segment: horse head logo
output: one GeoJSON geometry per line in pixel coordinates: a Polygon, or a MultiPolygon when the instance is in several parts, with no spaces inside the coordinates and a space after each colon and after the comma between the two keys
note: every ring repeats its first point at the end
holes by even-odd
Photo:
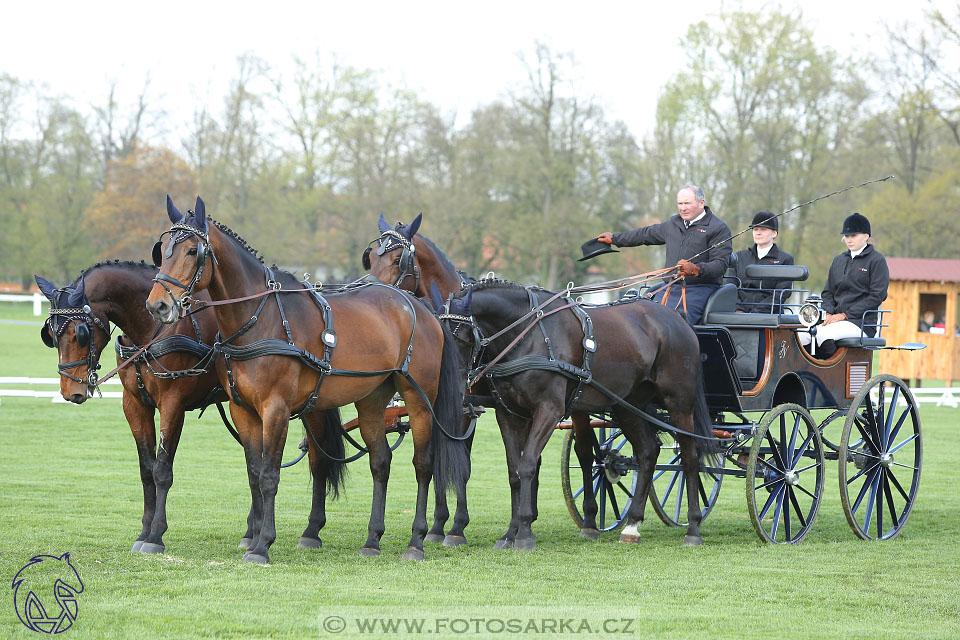
{"type": "Polygon", "coordinates": [[[21,622],[32,631],[50,634],[58,634],[70,628],[77,617],[78,609],[77,596],[83,592],[84,586],[76,569],[71,563],[69,553],[65,553],[61,556],[37,555],[30,559],[29,563],[20,569],[14,578],[11,587],[14,591],[14,603],[17,614],[21,622]]]}

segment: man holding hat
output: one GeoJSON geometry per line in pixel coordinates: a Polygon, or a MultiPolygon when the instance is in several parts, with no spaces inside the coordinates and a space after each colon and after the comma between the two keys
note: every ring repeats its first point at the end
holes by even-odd
{"type": "Polygon", "coordinates": [[[794,259],[791,255],[781,250],[774,241],[778,235],[778,217],[770,211],[765,210],[755,214],[751,227],[755,244],[750,248],[737,252],[734,266],[735,276],[740,280],[738,311],[757,313],[779,313],[785,298],[789,297],[793,282],[780,280],[764,280],[750,279],[746,277],[746,266],[758,264],[767,265],[794,265],[794,259]]]}
{"type": "MultiPolygon", "coordinates": [[[[685,185],[677,194],[678,214],[660,223],[617,234],[606,232],[599,235],[597,241],[609,245],[614,244],[620,247],[647,245],[666,245],[665,267],[677,266],[679,275],[683,277],[683,288],[678,284],[668,289],[664,283],[656,292],[653,299],[675,309],[683,310],[681,296],[685,294],[687,319],[690,324],[699,324],[708,296],[719,288],[730,261],[732,248],[730,228],[706,206],[703,190],[696,185],[685,185]]],[[[673,279],[672,273],[666,281],[673,279]]]]}
{"type": "MultiPolygon", "coordinates": [[[[822,295],[825,318],[822,324],[817,327],[816,345],[812,352],[820,359],[830,358],[837,349],[834,341],[847,337],[874,336],[876,332],[874,325],[878,323],[877,313],[864,315],[867,310],[878,309],[887,296],[889,273],[885,258],[868,243],[871,231],[869,220],[859,213],[853,213],[844,220],[841,232],[844,242],[848,249],[833,260],[822,295]]],[[[800,341],[804,346],[811,343],[810,333],[798,333],[800,341]]]]}

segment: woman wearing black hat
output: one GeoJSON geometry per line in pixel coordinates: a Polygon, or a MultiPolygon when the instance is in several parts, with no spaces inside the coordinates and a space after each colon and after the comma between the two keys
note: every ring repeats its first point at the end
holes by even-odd
{"type": "MultiPolygon", "coordinates": [[[[885,258],[868,243],[871,230],[868,219],[858,213],[853,213],[844,220],[841,233],[848,250],[834,259],[822,294],[825,319],[816,332],[816,346],[813,352],[819,359],[829,358],[836,350],[835,341],[847,337],[874,336],[876,332],[874,325],[878,323],[877,314],[863,314],[870,310],[878,309],[887,296],[889,273],[885,258]]],[[[810,334],[799,333],[800,342],[805,345],[811,343],[810,334]]]]}
{"type": "Polygon", "coordinates": [[[764,313],[779,313],[785,298],[789,297],[793,282],[778,280],[759,280],[746,278],[746,266],[757,264],[768,265],[794,265],[794,257],[781,250],[774,241],[778,235],[778,217],[770,211],[761,211],[755,214],[752,224],[752,233],[755,244],[750,248],[737,252],[733,271],[740,282],[738,310],[743,312],[764,313]]]}

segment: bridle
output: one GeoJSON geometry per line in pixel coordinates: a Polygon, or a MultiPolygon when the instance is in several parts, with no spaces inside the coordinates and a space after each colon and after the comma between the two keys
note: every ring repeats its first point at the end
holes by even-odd
{"type": "MultiPolygon", "coordinates": [[[[185,284],[167,274],[159,273],[152,280],[160,284],[181,309],[188,310],[193,301],[192,296],[197,285],[201,279],[208,256],[212,257],[214,268],[216,264],[216,258],[213,253],[210,243],[208,233],[187,224],[177,223],[161,235],[161,239],[154,245],[152,255],[155,266],[160,267],[164,258],[171,258],[175,245],[193,235],[199,238],[196,257],[194,274],[189,284],[185,284]],[[183,289],[183,293],[177,298],[167,283],[183,289]],[[166,249],[161,255],[163,238],[168,233],[170,237],[166,249]]],[[[194,213],[188,210],[188,214],[194,213]]]]}
{"type": "MultiPolygon", "coordinates": [[[[71,323],[76,323],[75,333],[79,347],[87,347],[86,359],[58,364],[59,374],[81,384],[86,384],[89,394],[98,387],[98,371],[101,367],[95,337],[90,327],[91,323],[105,332],[109,339],[109,320],[106,325],[93,313],[88,303],[81,308],[57,308],[52,303],[49,315],[41,335],[43,341],[48,347],[56,348],[60,337],[71,323]],[[69,373],[68,370],[86,364],[88,373],[86,379],[80,378],[69,373]],[[61,316],[64,320],[58,324],[54,317],[61,316]]],[[[66,288],[56,289],[62,295],[68,293],[66,288]]]]}
{"type": "Polygon", "coordinates": [[[378,256],[400,247],[404,248],[398,260],[399,276],[392,286],[402,289],[401,284],[409,277],[414,277],[414,287],[409,291],[416,291],[419,284],[420,271],[415,259],[415,246],[413,242],[397,231],[391,229],[384,232],[370,244],[380,242],[376,252],[378,256]]]}

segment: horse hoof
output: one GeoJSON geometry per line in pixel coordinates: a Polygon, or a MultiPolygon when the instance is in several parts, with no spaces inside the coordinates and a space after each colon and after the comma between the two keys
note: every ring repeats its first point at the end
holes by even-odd
{"type": "Polygon", "coordinates": [[[683,546],[698,546],[703,544],[703,540],[700,536],[696,536],[686,535],[683,541],[683,546]]]}
{"type": "Polygon", "coordinates": [[[243,549],[245,550],[251,548],[253,539],[249,537],[242,537],[238,545],[238,549],[243,549]]]}
{"type": "Polygon", "coordinates": [[[164,552],[165,546],[162,544],[143,542],[140,548],[140,552],[144,554],[160,554],[164,552]]]}
{"type": "Polygon", "coordinates": [[[267,556],[250,552],[244,553],[243,559],[244,561],[259,564],[265,565],[269,563],[269,560],[267,556]]]}
{"type": "Polygon", "coordinates": [[[451,547],[464,545],[468,542],[464,536],[451,535],[447,535],[443,540],[443,546],[447,547],[451,547]]]}
{"type": "Polygon", "coordinates": [[[496,550],[512,549],[514,545],[514,540],[505,538],[499,538],[492,548],[496,550]]]}
{"type": "Polygon", "coordinates": [[[530,537],[528,538],[518,538],[515,540],[514,549],[520,551],[531,551],[535,550],[536,546],[536,537],[530,537]]]}
{"type": "Polygon", "coordinates": [[[367,547],[363,547],[358,553],[362,556],[371,557],[380,555],[380,549],[376,548],[367,547]]]}
{"type": "Polygon", "coordinates": [[[445,539],[443,534],[432,533],[428,533],[424,539],[425,542],[436,543],[443,543],[445,539]]]}
{"type": "Polygon", "coordinates": [[[416,547],[408,546],[406,550],[403,554],[401,559],[405,561],[422,561],[424,558],[424,553],[422,549],[417,549],[416,547]]]}
{"type": "Polygon", "coordinates": [[[298,548],[309,549],[318,549],[322,547],[322,541],[318,538],[314,538],[305,536],[300,538],[297,545],[298,548]]]}
{"type": "Polygon", "coordinates": [[[587,538],[591,540],[599,540],[600,536],[599,530],[592,528],[581,528],[578,536],[587,538]]]}
{"type": "Polygon", "coordinates": [[[625,525],[618,542],[634,544],[639,543],[640,539],[639,529],[637,524],[625,525]]]}
{"type": "Polygon", "coordinates": [[[136,540],[131,549],[131,552],[140,552],[143,544],[143,540],[136,540]]]}

